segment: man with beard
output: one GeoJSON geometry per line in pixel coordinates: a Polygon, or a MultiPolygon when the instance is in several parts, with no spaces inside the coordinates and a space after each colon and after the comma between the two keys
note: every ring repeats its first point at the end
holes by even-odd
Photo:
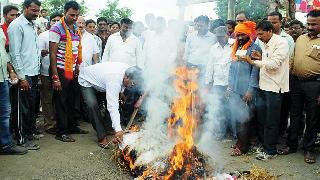
{"type": "Polygon", "coordinates": [[[254,51],[261,52],[261,50],[254,42],[252,38],[255,34],[255,28],[256,24],[250,21],[246,21],[239,24],[235,27],[236,40],[233,46],[231,55],[232,59],[229,72],[228,85],[226,96],[229,100],[230,112],[230,116],[231,122],[236,124],[236,129],[233,133],[237,135],[237,141],[233,148],[231,155],[235,156],[239,156],[248,151],[249,147],[249,130],[251,122],[252,113],[254,106],[255,99],[258,86],[258,78],[259,72],[258,68],[257,68],[245,61],[246,57],[252,57],[251,54],[254,51]]]}
{"type": "Polygon", "coordinates": [[[263,21],[258,24],[256,29],[259,40],[264,43],[262,47],[262,54],[256,51],[252,52],[252,58],[246,58],[247,62],[259,68],[260,68],[259,85],[259,89],[257,99],[257,104],[258,120],[261,126],[259,131],[261,140],[263,145],[263,151],[259,152],[256,157],[259,160],[266,160],[275,157],[277,153],[277,148],[276,148],[278,140],[279,125],[281,113],[281,105],[283,93],[290,91],[289,90],[289,51],[288,42],[281,36],[273,33],[273,25],[268,21],[263,21]]]}
{"type": "Polygon", "coordinates": [[[56,115],[56,120],[57,130],[55,139],[65,142],[73,142],[76,140],[68,135],[70,134],[86,134],[89,132],[79,128],[76,120],[74,116],[76,111],[75,105],[76,81],[79,71],[79,67],[82,62],[82,54],[81,33],[76,23],[80,12],[80,5],[75,1],[70,1],[65,4],[64,9],[65,17],[61,18],[50,30],[49,38],[51,78],[54,92],[53,93],[54,106],[56,115]]]}
{"type": "Polygon", "coordinates": [[[300,35],[301,36],[303,34],[304,28],[303,23],[298,20],[294,20],[290,22],[290,27],[289,27],[291,31],[291,35],[294,40],[295,43],[300,35]]]}
{"type": "Polygon", "coordinates": [[[279,154],[284,155],[296,152],[298,147],[298,137],[299,123],[303,115],[304,106],[306,111],[306,127],[303,141],[304,161],[311,164],[316,162],[316,157],[314,153],[315,143],[317,136],[317,132],[319,132],[319,125],[320,119],[319,119],[320,91],[320,14],[320,10],[312,10],[307,16],[307,26],[308,34],[301,35],[297,40],[293,59],[291,65],[290,87],[292,103],[290,118],[290,129],[287,141],[287,147],[279,150],[279,154]]]}
{"type": "Polygon", "coordinates": [[[36,127],[36,114],[35,116],[36,108],[36,95],[38,83],[38,77],[40,70],[40,51],[38,43],[38,36],[35,27],[34,21],[38,16],[41,4],[38,0],[25,0],[23,4],[23,13],[10,24],[8,30],[8,34],[10,41],[9,46],[11,57],[11,62],[18,77],[19,83],[12,92],[13,94],[12,106],[13,112],[13,123],[15,128],[18,141],[18,144],[24,146],[30,150],[37,150],[41,147],[27,140],[33,139],[34,134],[40,134],[36,127]]]}

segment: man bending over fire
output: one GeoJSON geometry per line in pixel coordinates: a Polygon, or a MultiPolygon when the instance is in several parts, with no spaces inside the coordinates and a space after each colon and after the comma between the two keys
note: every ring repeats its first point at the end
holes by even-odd
{"type": "MultiPolygon", "coordinates": [[[[115,143],[121,143],[123,136],[123,131],[120,124],[119,101],[119,93],[124,91],[125,88],[132,87],[136,85],[141,83],[141,69],[135,66],[131,67],[125,63],[117,62],[103,62],[83,68],[80,72],[79,78],[79,82],[81,82],[81,89],[85,103],[86,103],[88,114],[93,126],[96,130],[98,139],[99,146],[104,148],[108,143],[106,130],[103,124],[103,119],[100,113],[97,100],[95,97],[95,90],[106,92],[107,110],[109,111],[112,123],[112,126],[116,133],[115,136],[115,143]]],[[[136,105],[135,108],[139,108],[136,105]]]]}

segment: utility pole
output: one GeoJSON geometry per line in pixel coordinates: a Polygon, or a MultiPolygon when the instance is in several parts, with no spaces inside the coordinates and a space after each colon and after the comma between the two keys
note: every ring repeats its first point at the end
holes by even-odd
{"type": "Polygon", "coordinates": [[[235,6],[236,0],[228,0],[228,20],[235,20],[235,6]]]}

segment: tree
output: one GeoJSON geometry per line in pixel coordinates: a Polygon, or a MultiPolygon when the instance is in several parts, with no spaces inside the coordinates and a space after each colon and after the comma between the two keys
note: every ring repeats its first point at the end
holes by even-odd
{"type": "MultiPolygon", "coordinates": [[[[235,12],[242,11],[246,11],[248,14],[249,18],[255,21],[258,21],[266,17],[268,10],[268,2],[265,0],[236,0],[235,3],[235,12]]],[[[217,8],[216,7],[216,12],[219,17],[224,20],[227,20],[228,16],[228,4],[229,0],[216,0],[217,8]]]]}
{"type": "MultiPolygon", "coordinates": [[[[43,0],[41,8],[48,9],[48,10],[50,14],[56,12],[63,13],[64,11],[64,6],[66,2],[71,1],[69,0],[43,0]]],[[[87,13],[88,9],[85,5],[85,1],[83,0],[77,0],[77,1],[80,5],[81,9],[80,10],[80,14],[84,16],[87,13]]]]}
{"type": "Polygon", "coordinates": [[[115,21],[118,22],[123,18],[130,18],[133,13],[133,11],[127,7],[119,7],[119,0],[108,0],[107,5],[105,8],[101,9],[99,13],[96,15],[99,17],[104,17],[111,21],[115,21]]]}

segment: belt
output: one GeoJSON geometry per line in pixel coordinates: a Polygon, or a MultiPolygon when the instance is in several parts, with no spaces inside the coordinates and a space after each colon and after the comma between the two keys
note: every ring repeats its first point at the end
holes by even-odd
{"type": "Polygon", "coordinates": [[[316,76],[306,77],[300,77],[293,75],[292,76],[293,78],[300,81],[320,81],[320,76],[316,76]]]}

